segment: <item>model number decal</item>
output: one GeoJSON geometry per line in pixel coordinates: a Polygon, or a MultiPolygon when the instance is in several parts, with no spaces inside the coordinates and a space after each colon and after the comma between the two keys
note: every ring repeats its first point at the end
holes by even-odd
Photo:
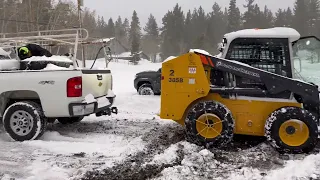
{"type": "Polygon", "coordinates": [[[41,81],[38,83],[42,85],[51,84],[51,85],[55,84],[55,81],[41,81]]]}
{"type": "Polygon", "coordinates": [[[179,83],[183,83],[183,78],[169,78],[169,82],[179,83]]]}
{"type": "Polygon", "coordinates": [[[220,61],[218,61],[216,66],[218,67],[221,66],[225,68],[240,72],[248,75],[254,76],[260,78],[260,75],[257,73],[250,71],[247,70],[242,68],[237,67],[227,64],[225,64],[220,61]]]}

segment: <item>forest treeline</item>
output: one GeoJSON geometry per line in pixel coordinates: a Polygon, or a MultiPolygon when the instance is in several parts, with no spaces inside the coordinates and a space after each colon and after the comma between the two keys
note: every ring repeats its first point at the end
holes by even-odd
{"type": "MultiPolygon", "coordinates": [[[[221,41],[222,37],[225,33],[237,30],[249,28],[291,27],[299,31],[302,36],[313,35],[320,37],[320,4],[319,0],[296,0],[293,8],[279,9],[273,13],[267,6],[261,7],[253,0],[247,0],[243,5],[246,11],[240,12],[236,0],[230,0],[228,7],[223,8],[217,3],[213,3],[211,12],[205,12],[201,5],[197,8],[184,12],[178,3],[161,18],[162,24],[158,24],[156,19],[151,13],[146,24],[142,25],[139,19],[139,12],[134,11],[131,17],[125,18],[120,16],[116,19],[108,18],[97,15],[95,11],[92,11],[87,8],[83,8],[83,27],[89,31],[91,37],[115,37],[125,45],[131,49],[132,53],[143,51],[153,59],[160,52],[162,59],[184,53],[193,48],[202,49],[214,54],[217,53],[217,44],[221,41]]],[[[73,1],[41,0],[0,0],[0,32],[14,32],[55,29],[79,27],[77,7],[73,1]]]]}

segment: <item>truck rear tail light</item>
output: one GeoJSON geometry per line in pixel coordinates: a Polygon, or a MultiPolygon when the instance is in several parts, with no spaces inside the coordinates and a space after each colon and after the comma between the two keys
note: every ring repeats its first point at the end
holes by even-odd
{"type": "Polygon", "coordinates": [[[81,97],[82,95],[82,77],[80,76],[78,77],[74,77],[67,80],[67,97],[81,97]]]}

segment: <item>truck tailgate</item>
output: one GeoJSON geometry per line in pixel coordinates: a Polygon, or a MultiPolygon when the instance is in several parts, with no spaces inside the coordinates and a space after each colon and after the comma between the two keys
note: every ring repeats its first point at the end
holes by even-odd
{"type": "Polygon", "coordinates": [[[109,70],[93,70],[89,69],[91,70],[82,70],[82,82],[83,96],[85,96],[89,94],[91,94],[95,97],[100,97],[106,95],[107,95],[109,90],[112,90],[112,78],[111,71],[109,70]]]}

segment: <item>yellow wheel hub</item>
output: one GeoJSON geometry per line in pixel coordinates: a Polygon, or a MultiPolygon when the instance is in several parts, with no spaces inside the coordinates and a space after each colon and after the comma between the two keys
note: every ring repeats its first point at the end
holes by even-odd
{"type": "Polygon", "coordinates": [[[287,145],[292,146],[300,146],[302,145],[308,140],[309,136],[309,129],[308,127],[303,121],[297,120],[292,119],[285,122],[280,126],[279,132],[279,136],[282,141],[287,145]]]}
{"type": "Polygon", "coordinates": [[[217,116],[214,114],[208,113],[200,116],[196,121],[196,127],[198,134],[207,139],[210,139],[218,137],[221,133],[223,128],[223,125],[221,119],[217,116]]]}

